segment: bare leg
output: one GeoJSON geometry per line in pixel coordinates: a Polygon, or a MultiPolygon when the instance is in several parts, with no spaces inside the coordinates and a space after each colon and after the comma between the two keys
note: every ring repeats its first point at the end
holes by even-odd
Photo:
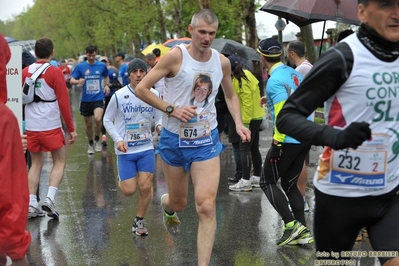
{"type": "Polygon", "coordinates": [[[192,163],[191,172],[194,188],[197,214],[199,218],[199,222],[197,238],[198,265],[202,266],[209,265],[210,260],[214,243],[217,224],[216,217],[216,199],[220,176],[220,157],[218,156],[205,161],[192,163]]]}
{"type": "Polygon", "coordinates": [[[40,180],[41,173],[44,161],[43,154],[42,152],[30,152],[31,156],[32,165],[31,166],[28,173],[29,193],[31,195],[36,195],[36,194],[40,180]]]}
{"type": "Polygon", "coordinates": [[[140,191],[138,199],[138,203],[137,214],[136,216],[140,217],[144,217],[153,197],[153,193],[152,184],[153,174],[152,174],[148,172],[139,172],[138,175],[138,183],[140,191]]]}
{"type": "Polygon", "coordinates": [[[29,265],[26,255],[23,259],[19,260],[12,260],[12,266],[27,266],[29,265]]]}
{"type": "Polygon", "coordinates": [[[175,167],[168,165],[163,161],[163,168],[165,177],[167,184],[168,190],[168,194],[163,200],[163,205],[165,210],[169,213],[177,212],[182,211],[187,204],[188,188],[188,180],[189,172],[185,171],[183,167],[175,167]]]}
{"type": "Polygon", "coordinates": [[[137,182],[137,178],[135,177],[134,177],[121,181],[118,183],[120,188],[122,192],[125,196],[131,196],[136,192],[137,182]]]}
{"type": "Polygon", "coordinates": [[[121,190],[125,196],[132,196],[136,192],[137,186],[137,182],[140,190],[138,201],[137,217],[144,217],[149,205],[151,202],[153,195],[152,184],[153,174],[146,172],[139,172],[137,177],[133,177],[119,182],[119,186],[121,190]]]}
{"type": "Polygon", "coordinates": [[[66,161],[66,148],[64,144],[60,149],[51,152],[53,160],[53,167],[51,171],[49,181],[49,185],[58,188],[63,178],[66,161]]]}
{"type": "Polygon", "coordinates": [[[85,123],[86,125],[86,129],[85,129],[87,137],[89,141],[93,140],[93,135],[92,122],[93,116],[84,116],[85,123]]]}
{"type": "Polygon", "coordinates": [[[104,111],[102,108],[96,108],[94,111],[95,129],[95,136],[100,136],[101,131],[102,127],[102,118],[104,111]]]}

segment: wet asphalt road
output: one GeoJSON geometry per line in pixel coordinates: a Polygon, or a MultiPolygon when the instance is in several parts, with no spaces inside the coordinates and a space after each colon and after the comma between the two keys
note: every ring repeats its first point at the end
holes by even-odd
{"type": "MultiPolygon", "coordinates": [[[[64,178],[56,198],[56,205],[61,217],[58,222],[47,217],[30,219],[26,228],[31,232],[32,240],[28,255],[29,265],[119,265],[158,266],[197,265],[196,244],[196,236],[198,223],[194,205],[192,186],[189,191],[188,206],[179,215],[182,225],[182,233],[175,237],[169,235],[163,225],[160,198],[167,190],[164,176],[157,156],[157,168],[153,183],[154,189],[154,196],[145,218],[149,234],[146,238],[134,236],[131,231],[132,222],[136,211],[137,194],[131,197],[125,197],[117,187],[116,164],[112,141],[108,139],[109,146],[93,155],[87,155],[87,142],[84,130],[84,120],[79,114],[80,90],[71,93],[71,105],[75,121],[77,125],[78,141],[67,149],[67,165],[64,178]]],[[[270,204],[261,189],[255,189],[251,192],[241,193],[228,191],[228,177],[234,175],[235,169],[231,146],[224,135],[223,142],[228,146],[221,156],[221,176],[217,201],[217,214],[218,226],[211,264],[216,266],[291,265],[315,265],[314,245],[277,247],[275,242],[281,235],[282,221],[270,204]]],[[[317,147],[310,151],[310,161],[312,165],[308,167],[307,199],[312,210],[306,215],[308,226],[312,230],[312,212],[314,207],[312,177],[316,169],[317,157],[321,150],[317,147]]],[[[43,199],[46,195],[48,186],[48,176],[51,169],[51,159],[48,154],[45,160],[40,187],[40,194],[43,199]]],[[[270,144],[271,131],[261,132],[261,153],[264,158],[270,144]]],[[[353,261],[358,265],[380,265],[375,259],[366,257],[353,261]]],[[[354,250],[370,251],[369,241],[366,239],[355,244],[354,250]]],[[[332,241],[339,236],[330,236],[332,241]]]]}

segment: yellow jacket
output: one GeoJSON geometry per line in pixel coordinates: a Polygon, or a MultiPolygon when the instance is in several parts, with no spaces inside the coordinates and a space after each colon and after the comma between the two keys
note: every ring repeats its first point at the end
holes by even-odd
{"type": "Polygon", "coordinates": [[[249,127],[250,122],[253,120],[261,120],[265,114],[264,110],[260,105],[260,90],[258,84],[259,82],[253,74],[249,71],[244,69],[244,72],[248,79],[248,81],[243,78],[241,79],[242,83],[242,88],[239,87],[239,82],[234,76],[232,81],[234,90],[238,96],[240,104],[241,110],[241,114],[243,122],[246,127],[249,127]]]}

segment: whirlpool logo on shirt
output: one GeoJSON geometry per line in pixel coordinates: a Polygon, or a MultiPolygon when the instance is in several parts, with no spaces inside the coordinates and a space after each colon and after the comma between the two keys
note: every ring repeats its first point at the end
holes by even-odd
{"type": "Polygon", "coordinates": [[[148,113],[153,112],[153,107],[144,105],[145,106],[139,105],[133,105],[132,103],[122,104],[123,112],[126,113],[132,113],[136,112],[141,113],[148,113]]]}

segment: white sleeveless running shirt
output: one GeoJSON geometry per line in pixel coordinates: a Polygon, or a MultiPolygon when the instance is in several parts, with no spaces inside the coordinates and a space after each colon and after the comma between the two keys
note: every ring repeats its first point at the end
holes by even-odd
{"type": "MultiPolygon", "coordinates": [[[[193,59],[189,54],[184,43],[177,46],[182,52],[182,61],[181,66],[176,76],[171,78],[165,78],[163,96],[165,101],[177,107],[196,105],[198,106],[196,110],[198,114],[198,117],[204,116],[208,119],[211,130],[217,127],[216,115],[215,100],[223,75],[219,54],[216,50],[212,49],[211,48],[212,54],[210,58],[207,62],[200,62],[193,59]]],[[[163,127],[172,133],[179,134],[181,123],[178,119],[164,115],[163,118],[163,127]]]]}
{"type": "Polygon", "coordinates": [[[385,62],[378,59],[360,42],[355,33],[344,40],[352,50],[354,58],[353,70],[347,80],[335,94],[325,104],[325,122],[331,126],[344,128],[353,122],[369,122],[372,133],[372,139],[365,142],[355,150],[351,149],[338,151],[334,151],[327,147],[320,157],[319,165],[314,180],[315,187],[324,193],[332,195],[350,197],[357,197],[386,194],[399,185],[399,58],[393,62],[385,62]]]}

